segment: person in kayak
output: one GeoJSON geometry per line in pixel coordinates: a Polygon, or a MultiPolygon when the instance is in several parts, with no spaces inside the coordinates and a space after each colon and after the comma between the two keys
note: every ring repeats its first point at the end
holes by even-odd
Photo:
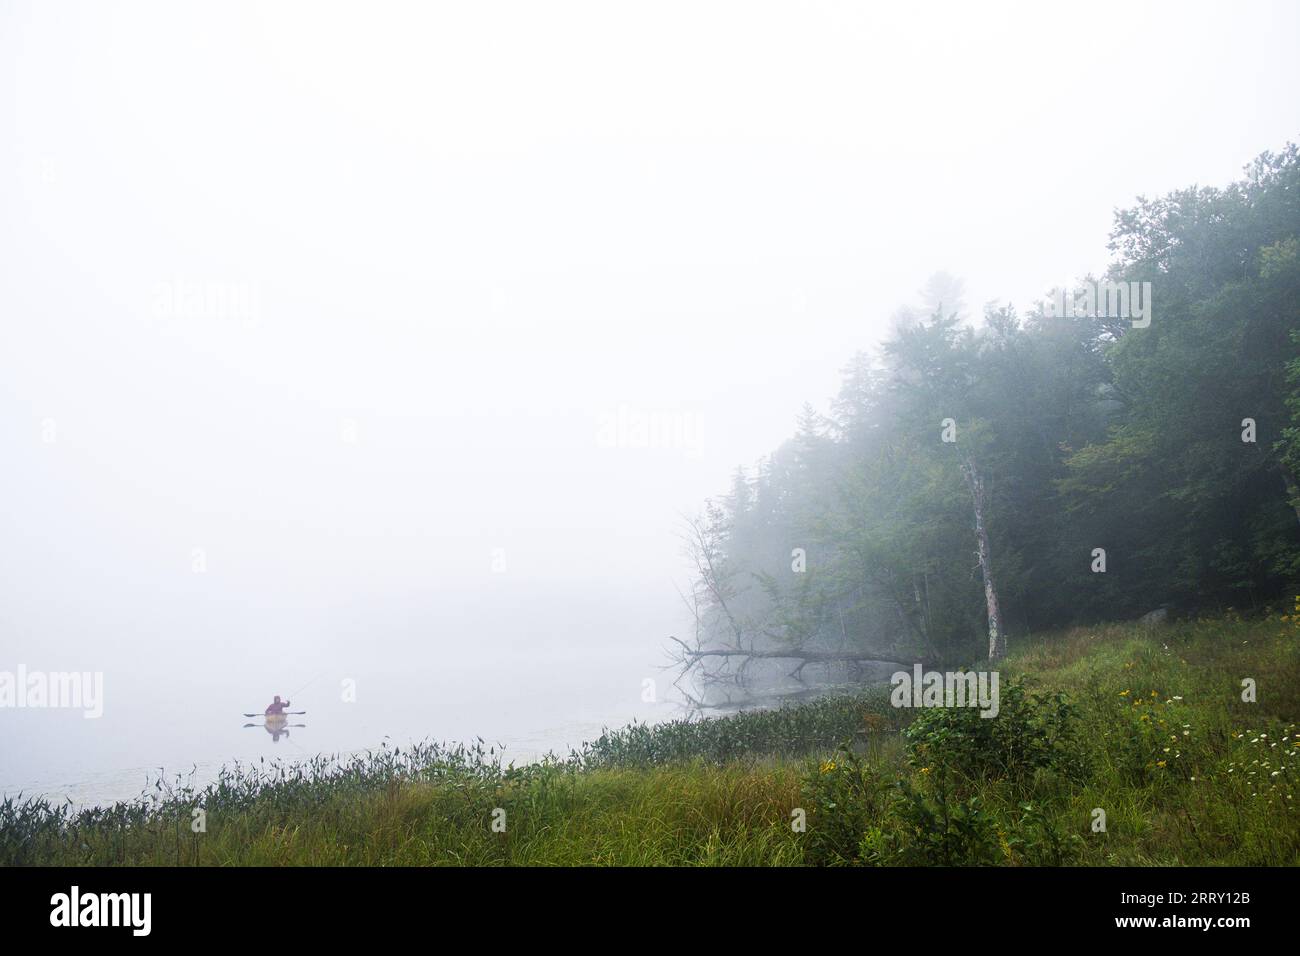
{"type": "Polygon", "coordinates": [[[272,703],[265,709],[265,716],[282,715],[285,713],[285,709],[290,705],[290,701],[286,700],[282,701],[279,695],[276,695],[272,703]]]}

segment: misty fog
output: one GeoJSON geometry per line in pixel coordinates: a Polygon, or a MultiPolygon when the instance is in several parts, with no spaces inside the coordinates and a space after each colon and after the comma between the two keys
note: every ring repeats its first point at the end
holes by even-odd
{"type": "Polygon", "coordinates": [[[273,4],[8,4],[0,12],[0,331],[0,668],[104,673],[104,717],[57,709],[0,710],[0,788],[109,799],[139,791],[146,772],[368,747],[420,738],[503,741],[520,758],[581,743],[603,726],[678,714],[664,643],[687,626],[681,520],[790,434],[803,402],[825,406],[849,357],[887,335],[901,307],[926,308],[936,272],[958,278],[972,316],[990,300],[1025,308],[1090,262],[1102,271],[1110,210],[1135,196],[1232,178],[1257,150],[1295,135],[1300,12],[1275,4],[1269,32],[1191,4],[1002,8],[822,5],[783,10],[755,4],[498,6],[273,4]],[[279,742],[242,720],[280,693],[308,714],[279,742]],[[1213,73],[1186,51],[1216,49],[1213,73]]]}

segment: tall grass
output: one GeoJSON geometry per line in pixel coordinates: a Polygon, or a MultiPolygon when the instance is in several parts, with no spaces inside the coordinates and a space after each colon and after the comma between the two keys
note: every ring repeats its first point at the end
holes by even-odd
{"type": "Polygon", "coordinates": [[[902,713],[889,705],[888,688],[871,690],[860,694],[827,696],[806,703],[703,720],[683,719],[651,725],[635,723],[618,730],[608,730],[570,755],[572,763],[586,769],[609,767],[648,767],[697,758],[718,763],[759,755],[799,755],[846,740],[864,736],[869,728],[898,730],[904,721],[902,713]]]}
{"type": "Polygon", "coordinates": [[[0,802],[0,864],[329,865],[691,865],[955,863],[1018,865],[1207,864],[1288,865],[1300,862],[1300,830],[1295,787],[1300,758],[1300,625],[1288,616],[1245,620],[1229,617],[1150,630],[1134,626],[1081,629],[1013,646],[1002,681],[1022,680],[1037,695],[1065,694],[1075,721],[1071,773],[1043,764],[1018,773],[998,762],[959,760],[944,751],[945,734],[925,734],[924,718],[902,734],[914,712],[894,710],[883,692],[841,696],[765,711],[609,731],[571,753],[515,768],[480,741],[467,747],[427,744],[287,765],[263,762],[229,767],[204,788],[175,777],[135,800],[84,810],[35,798],[0,802]],[[1255,681],[1257,702],[1241,700],[1244,678],[1255,681]],[[191,825],[199,808],[206,816],[206,832],[195,833],[191,825]],[[1097,809],[1105,812],[1105,831],[1094,829],[1097,809]]]}

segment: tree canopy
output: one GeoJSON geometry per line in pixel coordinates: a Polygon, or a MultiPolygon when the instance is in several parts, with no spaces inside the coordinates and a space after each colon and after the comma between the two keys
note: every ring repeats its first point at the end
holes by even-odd
{"type": "Polygon", "coordinates": [[[700,645],[801,650],[848,648],[968,661],[990,654],[988,591],[995,587],[1003,629],[1022,636],[1076,624],[1132,617],[1165,605],[1180,611],[1257,606],[1297,592],[1300,566],[1300,157],[1291,143],[1280,154],[1264,153],[1228,188],[1187,188],[1116,212],[1110,246],[1114,259],[1105,276],[1079,283],[1151,283],[1151,321],[1145,327],[1113,312],[1101,296],[1095,310],[990,308],[975,325],[959,314],[960,282],[944,274],[931,283],[929,316],[905,315],[879,350],[854,357],[827,416],[805,405],[794,436],[753,469],[737,471],[730,492],[711,503],[694,526],[693,544],[710,555],[695,595],[700,645]]]}

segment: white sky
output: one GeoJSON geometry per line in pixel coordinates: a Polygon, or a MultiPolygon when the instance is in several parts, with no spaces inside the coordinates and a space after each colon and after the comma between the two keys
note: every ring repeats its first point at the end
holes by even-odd
{"type": "Polygon", "coordinates": [[[587,594],[628,595],[629,612],[676,602],[669,582],[682,579],[674,523],[790,434],[803,400],[824,408],[852,352],[875,344],[894,312],[939,268],[965,278],[968,305],[1009,298],[1022,307],[1062,278],[1104,268],[1112,208],[1181,186],[1226,183],[1255,155],[1295,137],[1300,117],[1297,4],[762,4],[4,3],[0,13],[0,648],[35,665],[92,643],[132,659],[188,646],[185,619],[155,609],[198,598],[214,630],[231,607],[267,610],[291,648],[311,649],[335,610],[389,599],[447,607],[481,591],[507,603],[543,586],[579,605],[587,594]],[[690,448],[602,447],[598,416],[621,407],[700,425],[690,448]],[[258,316],[159,314],[158,286],[177,281],[257,289],[258,316]],[[506,548],[508,586],[490,576],[493,547],[506,548]],[[208,575],[191,575],[192,548],[205,549],[208,575]]]}

